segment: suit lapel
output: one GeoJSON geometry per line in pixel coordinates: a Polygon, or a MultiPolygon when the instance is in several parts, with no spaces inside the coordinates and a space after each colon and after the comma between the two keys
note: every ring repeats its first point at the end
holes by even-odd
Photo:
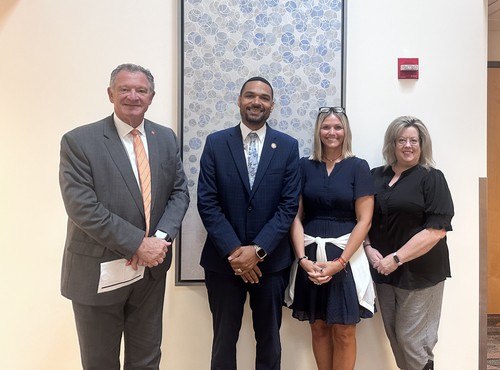
{"type": "Polygon", "coordinates": [[[272,159],[276,151],[277,145],[275,142],[276,137],[275,132],[271,127],[267,126],[265,138],[258,166],[256,175],[252,189],[252,193],[254,193],[258,187],[263,178],[272,159]]]}
{"type": "Polygon", "coordinates": [[[156,195],[158,188],[158,182],[155,180],[159,179],[159,151],[157,133],[152,127],[151,122],[145,119],[144,127],[147,139],[148,149],[148,158],[150,167],[151,175],[151,214],[155,203],[156,195]]]}
{"type": "Polygon", "coordinates": [[[117,167],[127,187],[132,195],[137,207],[144,216],[144,208],[142,200],[142,195],[132,169],[129,158],[118,134],[113,120],[113,116],[111,116],[105,121],[103,133],[104,137],[104,142],[110,154],[110,156],[117,167]]]}
{"type": "Polygon", "coordinates": [[[230,130],[228,141],[228,145],[241,178],[246,189],[250,194],[250,189],[248,172],[246,160],[243,147],[243,141],[239,125],[230,130]]]}

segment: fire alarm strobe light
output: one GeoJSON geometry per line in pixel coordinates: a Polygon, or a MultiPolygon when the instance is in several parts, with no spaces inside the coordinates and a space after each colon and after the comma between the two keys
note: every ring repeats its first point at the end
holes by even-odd
{"type": "Polygon", "coordinates": [[[398,58],[398,79],[419,79],[419,58],[398,58]]]}

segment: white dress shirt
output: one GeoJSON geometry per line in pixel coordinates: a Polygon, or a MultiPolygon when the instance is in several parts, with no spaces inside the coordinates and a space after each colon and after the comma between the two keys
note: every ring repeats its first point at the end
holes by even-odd
{"type": "Polygon", "coordinates": [[[265,139],[267,125],[264,124],[261,128],[256,131],[254,131],[249,128],[241,122],[240,125],[243,141],[245,156],[248,166],[248,154],[250,139],[248,136],[251,132],[255,132],[257,134],[258,138],[256,145],[259,159],[260,161],[264,141],[265,139]]]}
{"type": "MultiPolygon", "coordinates": [[[[136,158],[133,145],[133,135],[131,134],[133,127],[120,120],[118,116],[114,113],[114,123],[121,141],[126,151],[130,161],[133,171],[135,177],[137,182],[140,190],[140,183],[138,171],[136,162],[136,158]]],[[[140,132],[140,137],[143,143],[146,155],[149,159],[147,139],[145,132],[144,125],[144,119],[136,129],[140,132]]]]}
{"type": "MultiPolygon", "coordinates": [[[[130,161],[134,175],[138,184],[140,190],[141,187],[137,166],[135,153],[133,145],[133,135],[131,134],[133,127],[120,120],[115,113],[114,115],[114,123],[121,141],[126,151],[130,161]]],[[[140,124],[136,129],[140,132],[140,137],[143,143],[146,155],[149,159],[148,145],[147,141],[147,137],[145,133],[144,120],[140,124]]],[[[165,239],[170,236],[161,230],[156,230],[155,236],[160,238],[165,239]]]]}

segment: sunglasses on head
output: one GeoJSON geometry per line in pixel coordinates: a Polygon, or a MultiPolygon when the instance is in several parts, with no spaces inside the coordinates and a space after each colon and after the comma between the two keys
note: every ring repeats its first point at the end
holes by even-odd
{"type": "Polygon", "coordinates": [[[320,107],[319,109],[319,113],[331,113],[329,112],[338,113],[345,113],[345,111],[343,107],[320,107]]]}

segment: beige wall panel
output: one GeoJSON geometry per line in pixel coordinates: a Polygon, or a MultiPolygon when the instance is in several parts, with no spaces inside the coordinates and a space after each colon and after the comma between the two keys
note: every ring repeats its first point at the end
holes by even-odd
{"type": "Polygon", "coordinates": [[[500,230],[499,226],[500,214],[500,68],[488,68],[488,123],[487,156],[488,160],[487,164],[488,184],[488,291],[488,313],[496,314],[500,313],[500,230]]]}

